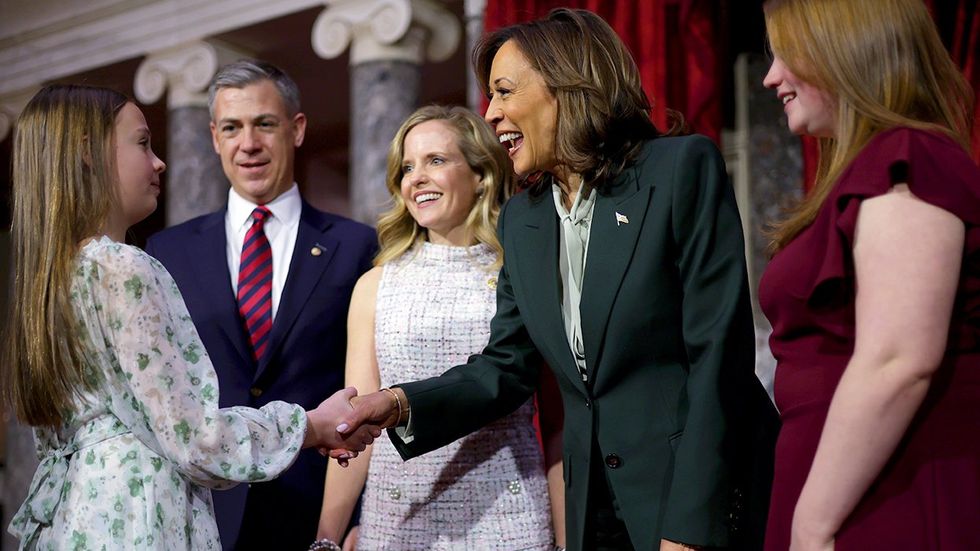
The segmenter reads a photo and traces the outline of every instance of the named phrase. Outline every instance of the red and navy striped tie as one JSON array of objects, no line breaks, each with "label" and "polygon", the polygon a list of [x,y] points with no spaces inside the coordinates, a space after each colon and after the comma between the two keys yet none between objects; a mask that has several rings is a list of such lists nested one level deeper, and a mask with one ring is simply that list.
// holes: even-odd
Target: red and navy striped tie
[{"label": "red and navy striped tie", "polygon": [[252,213],[253,222],[246,234],[242,250],[238,283],[238,298],[239,310],[248,332],[255,360],[259,362],[266,351],[272,326],[272,273],[273,265],[271,248],[264,231],[264,222],[272,213],[264,206],[257,206]]}]

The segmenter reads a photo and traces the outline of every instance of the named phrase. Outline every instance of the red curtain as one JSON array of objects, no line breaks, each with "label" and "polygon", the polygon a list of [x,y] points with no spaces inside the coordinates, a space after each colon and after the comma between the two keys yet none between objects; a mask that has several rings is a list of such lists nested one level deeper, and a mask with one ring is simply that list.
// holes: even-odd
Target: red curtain
[{"label": "red curtain", "polygon": [[[953,60],[963,72],[967,80],[972,86],[975,95],[980,99],[980,2],[976,0],[924,0],[937,23],[941,37],[949,50]],[[814,181],[818,156],[816,140],[806,137],[802,139],[805,189],[809,191]],[[974,112],[974,121],[972,153],[975,160],[980,161],[980,101],[976,101]]]},{"label": "red curtain", "polygon": [[707,135],[718,143],[723,123],[720,93],[722,84],[721,47],[719,36],[720,2],[711,0],[489,0],[485,14],[485,30],[490,31],[513,24],[543,17],[554,7],[563,7],[587,9],[601,16],[618,34],[630,50],[638,66],[643,86],[653,105],[652,119],[661,130],[668,128],[667,108],[683,113],[691,131]]},{"label": "red curtain", "polygon": [[[949,48],[952,58],[963,71],[966,78],[971,85],[977,100],[974,107],[973,154],[975,160],[980,161],[980,2],[973,0],[942,0],[944,3],[955,3],[955,14],[950,23],[946,24],[940,19],[940,30]],[[929,0],[929,4],[935,16],[939,16],[935,0]]]}]

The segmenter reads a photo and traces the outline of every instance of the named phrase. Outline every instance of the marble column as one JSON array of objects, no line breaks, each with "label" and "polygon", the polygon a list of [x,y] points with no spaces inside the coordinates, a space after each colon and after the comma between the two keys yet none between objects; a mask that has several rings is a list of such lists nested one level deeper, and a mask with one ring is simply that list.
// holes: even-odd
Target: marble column
[{"label": "marble column", "polygon": [[[464,13],[468,56],[471,55],[478,41],[482,38],[484,31],[484,20],[487,0],[464,0]],[[470,109],[482,115],[484,96],[481,85],[477,82],[474,69],[468,60],[467,67],[467,103]]]},{"label": "marble column", "polygon": [[387,150],[400,124],[417,107],[419,95],[420,66],[425,60],[440,61],[447,59],[457,48],[462,33],[458,19],[438,3],[430,0],[333,0],[317,19],[312,30],[312,46],[319,56],[328,59],[340,56],[350,45],[351,85],[350,193],[352,218],[374,226],[380,213],[388,208],[390,197],[385,185]]},{"label": "marble column", "polygon": [[221,167],[219,156],[214,151],[209,127],[210,117],[207,105],[207,88],[212,78],[221,65],[249,56],[219,44],[201,41],[186,44],[151,54],[141,63],[135,78],[135,92],[138,100],[147,104],[156,102],[168,91],[167,171],[164,175],[165,183],[165,216],[167,227],[219,209],[226,203],[228,184]]},{"label": "marble column", "polygon": [[802,195],[803,183],[802,154],[800,139],[789,132],[781,103],[773,91],[763,88],[762,81],[770,63],[762,54],[742,54],[735,63],[736,115],[735,131],[726,137],[726,159],[732,172],[746,236],[746,251],[756,330],[756,372],[771,394],[775,362],[768,345],[771,326],[759,308],[758,293],[759,282],[767,264],[769,239],[765,233],[769,225],[785,217],[785,209]]},{"label": "marble column", "polygon": [[[403,61],[380,60],[357,65],[351,72],[351,128],[350,143],[351,165],[351,213],[355,219],[373,225],[377,222],[379,215],[390,207],[390,194],[385,186],[387,154],[391,141],[402,122],[416,107],[419,94],[420,74],[417,66]],[[392,97],[399,97],[399,101],[392,101]]]}]

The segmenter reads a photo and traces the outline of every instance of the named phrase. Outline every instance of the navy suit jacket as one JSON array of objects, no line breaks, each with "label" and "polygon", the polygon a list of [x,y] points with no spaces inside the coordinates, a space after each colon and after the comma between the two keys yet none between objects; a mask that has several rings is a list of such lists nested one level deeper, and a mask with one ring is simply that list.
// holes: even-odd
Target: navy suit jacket
[{"label": "navy suit jacket", "polygon": [[[176,280],[192,318],[218,374],[221,407],[238,406],[260,407],[273,400],[284,400],[311,409],[343,386],[346,348],[346,321],[352,290],[359,277],[370,268],[378,247],[374,229],[339,216],[318,211],[304,201],[291,263],[272,330],[269,352],[261,363],[254,362],[230,281],[226,252],[225,209],[158,232],[147,243],[146,252],[160,260]],[[224,549],[305,549],[315,537],[322,500],[326,460],[312,449],[302,451],[293,465],[278,478],[270,482],[239,485],[232,489],[213,493],[214,507]]]}]

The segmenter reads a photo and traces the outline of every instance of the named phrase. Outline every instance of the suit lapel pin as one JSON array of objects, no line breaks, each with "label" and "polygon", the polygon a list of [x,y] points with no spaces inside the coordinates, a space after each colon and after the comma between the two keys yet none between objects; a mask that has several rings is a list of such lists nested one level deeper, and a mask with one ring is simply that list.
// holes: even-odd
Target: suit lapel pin
[{"label": "suit lapel pin", "polygon": [[324,247],[318,243],[311,248],[310,253],[312,256],[317,257],[321,255],[325,250],[325,247]]},{"label": "suit lapel pin", "polygon": [[619,226],[623,224],[628,224],[629,222],[628,217],[625,215],[621,213],[617,212],[615,212],[615,214],[617,226]]}]

